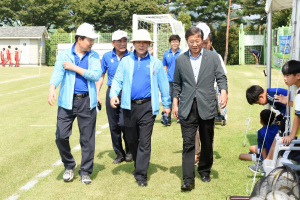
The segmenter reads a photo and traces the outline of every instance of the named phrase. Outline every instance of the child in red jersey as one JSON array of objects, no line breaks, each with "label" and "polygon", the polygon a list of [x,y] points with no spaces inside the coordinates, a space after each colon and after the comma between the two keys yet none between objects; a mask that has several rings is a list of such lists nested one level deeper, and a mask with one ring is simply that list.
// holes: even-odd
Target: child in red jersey
[{"label": "child in red jersey", "polygon": [[22,51],[17,49],[19,48],[15,48],[15,67],[19,67],[19,53]]}]

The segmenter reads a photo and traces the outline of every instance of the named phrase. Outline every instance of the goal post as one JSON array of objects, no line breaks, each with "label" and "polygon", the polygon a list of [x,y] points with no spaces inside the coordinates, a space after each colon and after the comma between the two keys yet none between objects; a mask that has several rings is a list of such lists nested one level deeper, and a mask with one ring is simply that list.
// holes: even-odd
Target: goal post
[{"label": "goal post", "polygon": [[169,41],[169,37],[174,34],[175,34],[179,35],[181,39],[180,48],[182,49],[186,48],[187,45],[184,37],[185,33],[182,23],[182,22],[176,20],[169,14],[146,15],[140,15],[134,14],[133,17],[132,30],[133,36],[138,29],[143,29],[147,30],[150,34],[154,42],[153,45],[153,56],[157,57],[162,60],[164,52],[170,48]]}]

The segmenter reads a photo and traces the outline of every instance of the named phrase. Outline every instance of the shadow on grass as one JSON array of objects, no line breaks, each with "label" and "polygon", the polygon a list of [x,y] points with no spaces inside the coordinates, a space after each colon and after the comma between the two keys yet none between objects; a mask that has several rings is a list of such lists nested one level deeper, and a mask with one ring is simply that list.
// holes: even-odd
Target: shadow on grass
[{"label": "shadow on grass", "polygon": [[222,158],[218,152],[217,151],[213,151],[213,155],[215,156],[215,159],[219,159]]},{"label": "shadow on grass", "polygon": [[[253,145],[257,145],[257,138],[256,134],[253,134],[253,132],[248,133],[250,132],[247,133],[247,138],[250,145],[250,146]],[[246,142],[247,144],[247,141]]]},{"label": "shadow on grass", "polygon": [[108,154],[108,156],[112,158],[114,160],[116,158],[116,154],[115,154],[114,150],[104,150],[106,151],[101,151],[97,156],[100,160],[102,158],[104,154]]},{"label": "shadow on grass", "polygon": [[[112,170],[112,174],[115,175],[119,175],[121,171],[125,172],[129,174],[132,174],[135,168],[134,167],[134,162],[128,162],[130,163],[121,164],[116,167]],[[168,170],[168,168],[157,164],[154,164],[150,162],[149,167],[147,172],[148,180],[150,180],[151,175],[155,173],[157,173],[158,169],[159,170],[165,171],[164,172]]]},{"label": "shadow on grass", "polygon": [[181,165],[179,166],[172,166],[169,171],[170,171],[171,174],[175,174],[181,181],[181,184],[183,184],[183,179],[182,170],[182,166]]}]

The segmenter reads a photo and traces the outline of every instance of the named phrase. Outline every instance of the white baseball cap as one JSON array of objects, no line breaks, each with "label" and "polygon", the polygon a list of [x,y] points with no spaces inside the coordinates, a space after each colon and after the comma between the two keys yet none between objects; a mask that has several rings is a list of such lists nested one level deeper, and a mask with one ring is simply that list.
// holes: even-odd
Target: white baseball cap
[{"label": "white baseball cap", "polygon": [[78,28],[76,32],[76,35],[83,36],[93,39],[95,39],[99,37],[102,37],[94,32],[94,28],[93,25],[86,23],[82,23],[84,24],[81,24]]},{"label": "white baseball cap", "polygon": [[137,30],[137,31],[133,33],[133,37],[131,41],[129,42],[133,43],[135,41],[149,41],[151,43],[155,43],[152,40],[150,35],[148,31],[144,29],[141,29]]},{"label": "white baseball cap", "polygon": [[121,30],[118,30],[114,32],[112,36],[112,41],[117,40],[119,40],[124,37],[128,39],[130,38],[125,31]]},{"label": "white baseball cap", "polygon": [[203,40],[206,40],[210,32],[210,29],[208,25],[202,22],[201,22],[195,27],[197,27],[202,30],[204,35],[203,36]]}]

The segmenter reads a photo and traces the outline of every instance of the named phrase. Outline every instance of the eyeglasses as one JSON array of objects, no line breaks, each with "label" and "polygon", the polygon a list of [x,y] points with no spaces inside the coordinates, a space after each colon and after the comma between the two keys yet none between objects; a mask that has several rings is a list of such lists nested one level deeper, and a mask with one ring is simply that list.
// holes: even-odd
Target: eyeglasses
[{"label": "eyeglasses", "polygon": [[203,41],[197,40],[195,41],[189,41],[187,42],[191,45],[193,45],[195,42],[197,45],[201,43]]}]

